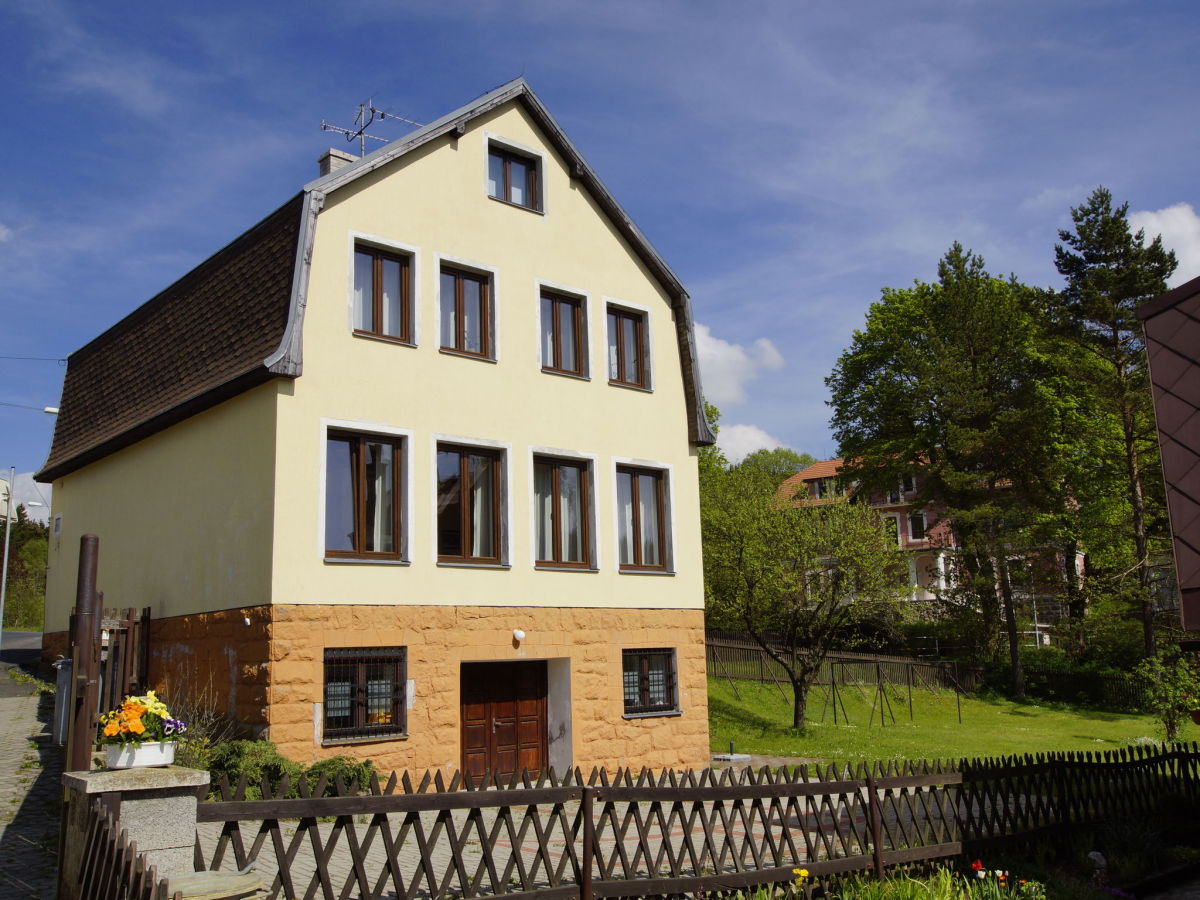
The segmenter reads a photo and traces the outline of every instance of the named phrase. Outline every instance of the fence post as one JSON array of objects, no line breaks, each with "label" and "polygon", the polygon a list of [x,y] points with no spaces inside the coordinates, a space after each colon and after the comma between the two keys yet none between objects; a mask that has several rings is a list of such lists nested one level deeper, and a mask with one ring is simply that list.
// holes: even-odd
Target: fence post
[{"label": "fence post", "polygon": [[884,869],[882,853],[882,833],[881,810],[878,800],[875,776],[869,773],[866,777],[866,785],[868,793],[868,822],[871,834],[872,854],[874,872],[877,879],[882,880],[884,876]]},{"label": "fence post", "polygon": [[595,841],[594,810],[594,787],[586,784],[582,789],[583,793],[580,813],[583,820],[583,841],[580,880],[580,900],[593,900],[593,862]]},{"label": "fence post", "polygon": [[73,693],[73,706],[66,767],[68,771],[87,771],[90,767],[90,759],[95,737],[94,725],[98,701],[99,674],[98,641],[100,621],[99,596],[96,591],[99,541],[97,535],[85,534],[80,538],[80,546],[73,642],[73,671],[75,686]]}]

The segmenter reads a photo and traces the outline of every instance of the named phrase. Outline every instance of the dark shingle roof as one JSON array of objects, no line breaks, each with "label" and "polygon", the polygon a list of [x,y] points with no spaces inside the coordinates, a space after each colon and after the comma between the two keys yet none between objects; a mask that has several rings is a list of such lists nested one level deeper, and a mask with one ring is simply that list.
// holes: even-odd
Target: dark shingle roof
[{"label": "dark shingle roof", "polygon": [[301,193],[70,357],[50,454],[37,480],[51,481],[273,376],[266,361],[282,345],[287,329],[304,195]]}]

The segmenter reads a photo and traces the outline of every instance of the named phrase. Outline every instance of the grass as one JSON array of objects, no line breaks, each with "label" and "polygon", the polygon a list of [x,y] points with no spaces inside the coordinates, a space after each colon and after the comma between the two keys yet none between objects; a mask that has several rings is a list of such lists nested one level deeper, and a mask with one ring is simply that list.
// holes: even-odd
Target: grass
[{"label": "grass", "polygon": [[[709,709],[711,748],[716,752],[727,751],[732,740],[737,752],[836,761],[978,757],[1061,751],[1102,751],[1161,739],[1161,728],[1152,716],[1105,712],[1037,701],[1018,703],[1002,699],[962,698],[962,725],[958,721],[953,692],[913,691],[913,720],[909,720],[907,690],[892,689],[889,697],[895,718],[880,728],[878,707],[869,726],[874,688],[842,688],[840,692],[850,724],[840,715],[836,726],[823,689],[813,689],[809,694],[807,730],[801,735],[791,728],[792,704],[790,688],[747,681],[735,681],[738,697],[726,678],[709,678]],[[1181,728],[1180,741],[1200,740],[1200,727],[1188,722]]]}]

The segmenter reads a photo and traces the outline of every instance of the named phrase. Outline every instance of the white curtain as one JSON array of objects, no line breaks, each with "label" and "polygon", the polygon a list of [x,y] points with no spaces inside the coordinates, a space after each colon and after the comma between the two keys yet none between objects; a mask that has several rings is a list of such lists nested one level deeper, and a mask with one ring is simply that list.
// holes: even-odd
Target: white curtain
[{"label": "white curtain", "polygon": [[386,258],[382,263],[383,274],[382,293],[382,312],[383,318],[382,333],[398,337],[401,333],[402,322],[401,305],[401,267],[398,261]]},{"label": "white curtain", "polygon": [[470,456],[471,491],[472,539],[472,557],[495,557],[494,508],[493,473],[491,458],[482,456]]},{"label": "white curtain", "polygon": [[634,563],[634,538],[632,480],[634,476],[628,473],[620,472],[617,478],[618,494],[619,536],[619,562],[626,565]]},{"label": "white curtain", "polygon": [[374,331],[373,312],[373,259],[371,255],[363,253],[356,253],[354,268],[354,327],[359,330]]},{"label": "white curtain", "polygon": [[534,470],[535,508],[537,559],[541,561],[553,561],[553,494],[552,490],[553,468],[549,463],[537,463]]},{"label": "white curtain", "polygon": [[642,548],[642,565],[661,565],[661,550],[659,543],[658,479],[653,476],[639,475],[639,506]]}]

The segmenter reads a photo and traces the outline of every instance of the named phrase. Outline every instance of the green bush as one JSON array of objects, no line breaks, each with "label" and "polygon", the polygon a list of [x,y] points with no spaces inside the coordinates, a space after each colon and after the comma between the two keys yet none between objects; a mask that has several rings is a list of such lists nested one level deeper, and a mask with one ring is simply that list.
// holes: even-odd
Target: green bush
[{"label": "green bush", "polygon": [[298,796],[296,784],[304,770],[300,765],[280,754],[273,742],[265,740],[234,740],[213,749],[209,757],[209,769],[215,790],[222,776],[227,777],[231,786],[235,789],[244,774],[247,785],[245,799],[262,799],[260,785],[265,778],[270,785],[273,793],[286,775],[289,781],[289,786],[286,796],[292,798]]},{"label": "green bush", "polygon": [[359,760],[346,756],[336,756],[317,762],[306,770],[305,775],[311,789],[315,787],[322,775],[328,780],[322,796],[337,796],[336,785],[338,777],[349,787],[356,782],[360,791],[367,790],[372,776],[376,770],[373,762],[369,760]]}]

